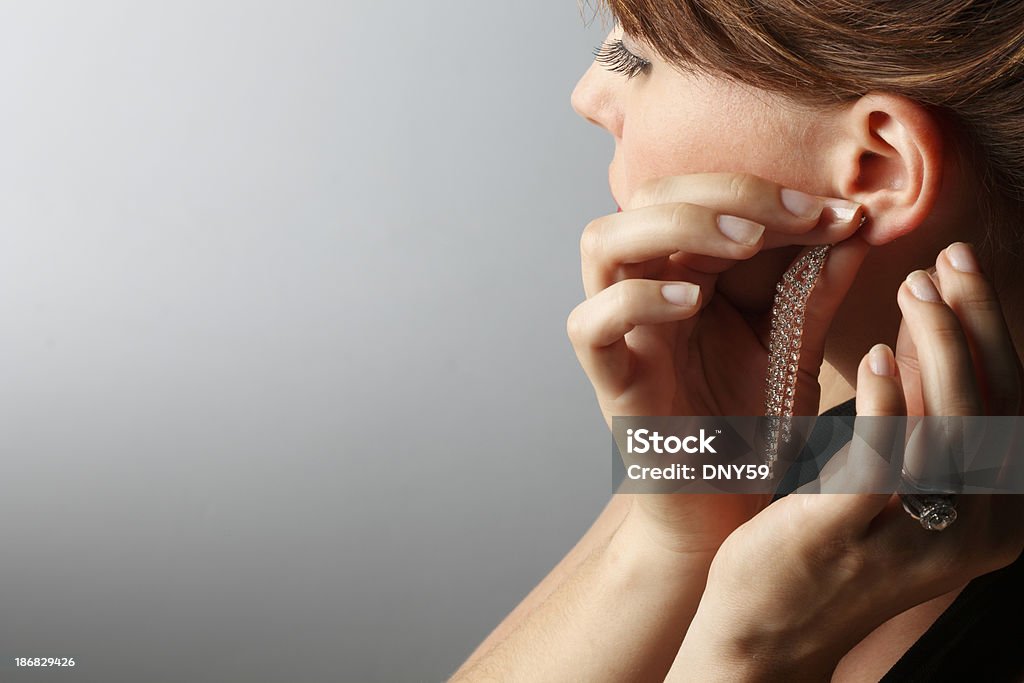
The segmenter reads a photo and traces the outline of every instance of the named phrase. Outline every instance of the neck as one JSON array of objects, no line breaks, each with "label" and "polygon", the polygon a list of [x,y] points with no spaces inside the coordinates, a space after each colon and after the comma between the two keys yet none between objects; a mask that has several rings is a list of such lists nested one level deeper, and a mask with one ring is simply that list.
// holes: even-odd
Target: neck
[{"label": "neck", "polygon": [[[821,388],[820,413],[855,396],[857,372],[862,358],[875,343],[886,343],[895,351],[902,315],[895,300],[895,292],[901,277],[887,283],[881,274],[888,272],[910,272],[913,268],[903,266],[899,268],[884,267],[869,270],[875,277],[864,280],[863,288],[874,290],[848,298],[840,308],[829,332],[825,355],[819,378]],[[982,263],[983,272],[991,273],[990,282],[994,282],[1009,331],[1019,358],[1024,359],[1024,304],[1018,304],[1022,299],[1016,273],[995,271],[995,264]],[[865,305],[864,301],[872,301],[877,303]],[[843,311],[848,307],[853,310]]]},{"label": "neck", "polygon": [[818,413],[820,414],[829,409],[850,399],[855,396],[855,387],[832,365],[827,361],[823,363],[819,377],[819,381],[821,388],[821,394]]}]

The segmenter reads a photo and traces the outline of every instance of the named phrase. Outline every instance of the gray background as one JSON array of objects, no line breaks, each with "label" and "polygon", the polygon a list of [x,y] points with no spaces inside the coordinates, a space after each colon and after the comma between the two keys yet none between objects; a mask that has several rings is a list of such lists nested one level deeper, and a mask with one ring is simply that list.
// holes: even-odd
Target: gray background
[{"label": "gray background", "polygon": [[[565,316],[582,299],[577,240],[587,221],[615,210],[606,185],[612,138],[574,115],[568,97],[607,29],[571,0],[514,2],[18,2],[0,2],[0,463],[0,679],[14,681],[437,681],[447,676],[577,540],[610,496],[609,438],[592,392],[565,335]],[[15,656],[75,656],[75,670],[13,669]]]}]

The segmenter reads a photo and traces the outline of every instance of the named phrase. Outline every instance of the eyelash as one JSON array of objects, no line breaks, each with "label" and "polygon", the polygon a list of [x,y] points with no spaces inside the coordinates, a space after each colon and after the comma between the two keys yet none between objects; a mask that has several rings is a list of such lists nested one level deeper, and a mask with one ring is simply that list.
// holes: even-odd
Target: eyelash
[{"label": "eyelash", "polygon": [[628,80],[647,71],[652,63],[629,51],[624,45],[622,40],[615,40],[610,42],[606,42],[594,49],[595,60],[609,70],[618,73],[623,73]]}]

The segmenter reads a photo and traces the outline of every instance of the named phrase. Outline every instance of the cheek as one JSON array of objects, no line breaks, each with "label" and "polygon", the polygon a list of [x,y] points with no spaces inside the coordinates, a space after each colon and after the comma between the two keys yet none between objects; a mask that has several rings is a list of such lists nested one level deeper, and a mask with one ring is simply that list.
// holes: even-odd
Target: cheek
[{"label": "cheek", "polygon": [[741,122],[745,117],[733,108],[712,106],[698,100],[699,107],[680,102],[673,108],[641,109],[625,121],[621,143],[622,179],[623,189],[630,192],[648,179],[666,176],[713,172],[749,172],[761,174],[771,167],[767,156],[757,143],[755,132],[743,126]]},{"label": "cheek", "polygon": [[746,172],[783,182],[803,179],[798,158],[790,147],[795,135],[791,122],[769,103],[749,96],[732,88],[703,83],[682,82],[671,92],[685,93],[685,97],[667,95],[664,91],[648,93],[643,102],[634,102],[624,120],[619,152],[621,164],[619,184],[627,194],[648,179],[665,176],[715,172]]},{"label": "cheek", "polygon": [[694,117],[668,116],[659,111],[641,110],[625,121],[621,145],[625,189],[630,193],[647,179],[672,175],[683,175],[700,171],[711,148],[700,126],[700,120]]},{"label": "cheek", "polygon": [[[646,180],[662,176],[722,172],[746,172],[798,187],[808,178],[800,156],[794,153],[795,132],[784,117],[759,102],[751,102],[727,91],[702,92],[670,105],[638,107],[625,117],[622,137],[617,153],[617,179],[623,192],[630,193]],[[743,313],[765,313],[773,302],[775,285],[786,267],[801,249],[793,248],[767,251],[728,270],[719,277],[717,289]]]}]

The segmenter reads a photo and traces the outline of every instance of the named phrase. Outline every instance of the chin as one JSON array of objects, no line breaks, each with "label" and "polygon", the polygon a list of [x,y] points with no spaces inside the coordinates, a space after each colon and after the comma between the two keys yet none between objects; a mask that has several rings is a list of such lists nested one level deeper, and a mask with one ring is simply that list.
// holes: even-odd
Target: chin
[{"label": "chin", "polygon": [[804,248],[798,244],[788,247],[766,250],[720,274],[716,286],[716,292],[725,296],[742,315],[753,316],[770,313],[774,298],[776,285],[782,278],[785,271]]}]

